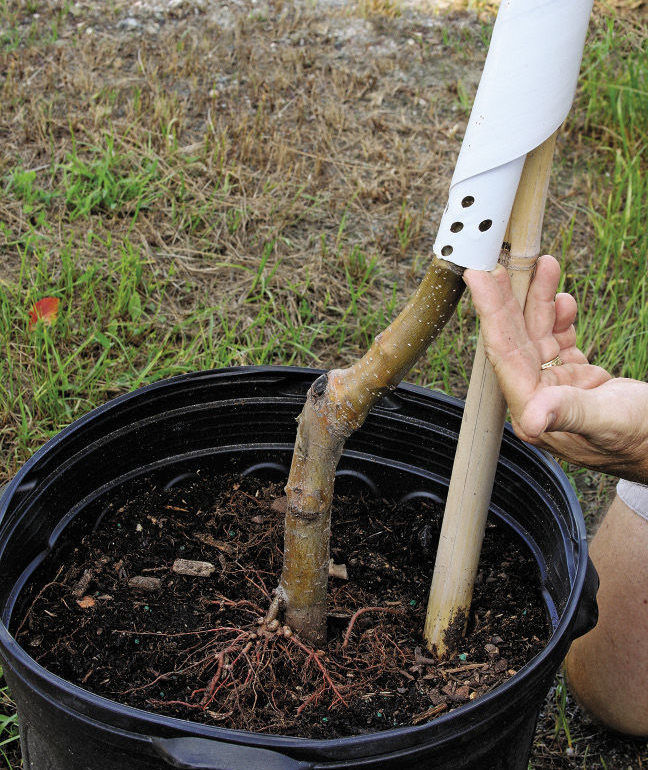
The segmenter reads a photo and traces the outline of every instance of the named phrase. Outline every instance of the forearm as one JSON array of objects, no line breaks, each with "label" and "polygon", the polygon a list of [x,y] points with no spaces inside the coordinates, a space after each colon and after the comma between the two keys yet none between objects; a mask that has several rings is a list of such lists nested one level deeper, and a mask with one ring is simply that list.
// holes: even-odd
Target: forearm
[{"label": "forearm", "polygon": [[611,451],[618,456],[614,458],[619,465],[616,475],[641,483],[648,483],[648,383],[624,378],[615,378],[608,383],[608,387],[617,397],[609,403],[611,427],[616,433]]}]

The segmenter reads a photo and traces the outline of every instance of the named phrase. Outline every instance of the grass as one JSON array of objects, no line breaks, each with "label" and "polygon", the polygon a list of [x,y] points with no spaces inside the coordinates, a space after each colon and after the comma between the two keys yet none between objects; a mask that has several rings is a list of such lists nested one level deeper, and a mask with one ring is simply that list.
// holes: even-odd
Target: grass
[{"label": "grass", "polygon": [[[18,728],[17,717],[14,704],[6,687],[7,686],[0,688],[0,757],[5,763],[5,767],[10,768],[13,766],[12,757],[16,758],[18,754]],[[0,667],[0,678],[2,674],[2,667]]]},{"label": "grass", "polygon": [[648,315],[646,273],[648,269],[648,236],[644,224],[648,215],[648,183],[645,178],[646,164],[644,156],[648,139],[648,51],[640,33],[624,22],[609,19],[599,28],[599,33],[588,49],[584,64],[581,92],[585,131],[596,144],[596,152],[587,165],[590,175],[600,181],[587,210],[593,233],[590,264],[583,262],[576,253],[569,254],[570,236],[566,233],[564,255],[567,267],[566,284],[586,311],[587,323],[579,326],[579,340],[583,349],[602,366],[622,376],[644,379],[648,370]]},{"label": "grass", "polygon": [[[9,479],[41,444],[77,417],[118,394],[179,372],[228,365],[279,363],[326,366],[349,363],[391,319],[424,271],[492,25],[481,2],[457,24],[441,19],[436,27],[392,1],[360,2],[356,9],[297,8],[279,1],[273,14],[232,12],[221,20],[181,10],[161,24],[149,16],[135,32],[119,25],[131,9],[120,1],[101,8],[0,1],[0,44],[3,152],[0,164],[0,482]],[[628,15],[612,19],[599,9],[586,52],[576,107],[561,138],[546,220],[544,249],[563,257],[565,286],[581,304],[580,343],[593,360],[619,375],[645,378],[648,367],[646,172],[648,54],[644,32]],[[533,768],[640,767],[642,749],[599,732],[575,709],[560,679],[541,717],[532,764]],[[473,308],[465,301],[448,328],[410,376],[414,381],[464,396],[476,337]],[[610,492],[610,480],[587,471],[570,471],[592,524]],[[15,716],[5,688],[1,699],[0,745],[7,767],[19,767]],[[28,326],[32,304],[46,295],[60,298],[59,319],[51,326]]]}]

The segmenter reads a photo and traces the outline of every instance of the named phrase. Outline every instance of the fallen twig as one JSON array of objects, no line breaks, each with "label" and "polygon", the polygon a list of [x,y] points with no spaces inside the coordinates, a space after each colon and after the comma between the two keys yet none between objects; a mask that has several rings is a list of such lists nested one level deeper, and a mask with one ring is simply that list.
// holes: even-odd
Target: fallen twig
[{"label": "fallen twig", "polygon": [[411,721],[415,725],[428,720],[444,711],[448,708],[448,703],[441,703],[426,710],[414,716]]}]

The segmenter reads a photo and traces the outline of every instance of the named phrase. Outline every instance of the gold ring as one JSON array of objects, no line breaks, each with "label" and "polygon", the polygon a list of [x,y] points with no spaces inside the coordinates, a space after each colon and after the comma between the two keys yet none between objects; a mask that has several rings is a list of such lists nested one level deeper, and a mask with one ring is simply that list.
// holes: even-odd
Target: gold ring
[{"label": "gold ring", "polygon": [[563,361],[558,354],[555,358],[547,362],[541,364],[541,371],[552,367],[557,366],[563,365]]}]

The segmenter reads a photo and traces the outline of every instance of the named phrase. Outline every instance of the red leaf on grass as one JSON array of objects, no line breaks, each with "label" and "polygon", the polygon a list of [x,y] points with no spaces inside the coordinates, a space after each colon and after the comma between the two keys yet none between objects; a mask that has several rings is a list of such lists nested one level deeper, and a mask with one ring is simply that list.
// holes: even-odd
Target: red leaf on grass
[{"label": "red leaf on grass", "polygon": [[59,303],[59,299],[55,297],[45,297],[36,302],[33,306],[30,312],[29,328],[31,331],[40,319],[48,326],[53,324],[57,319]]}]

